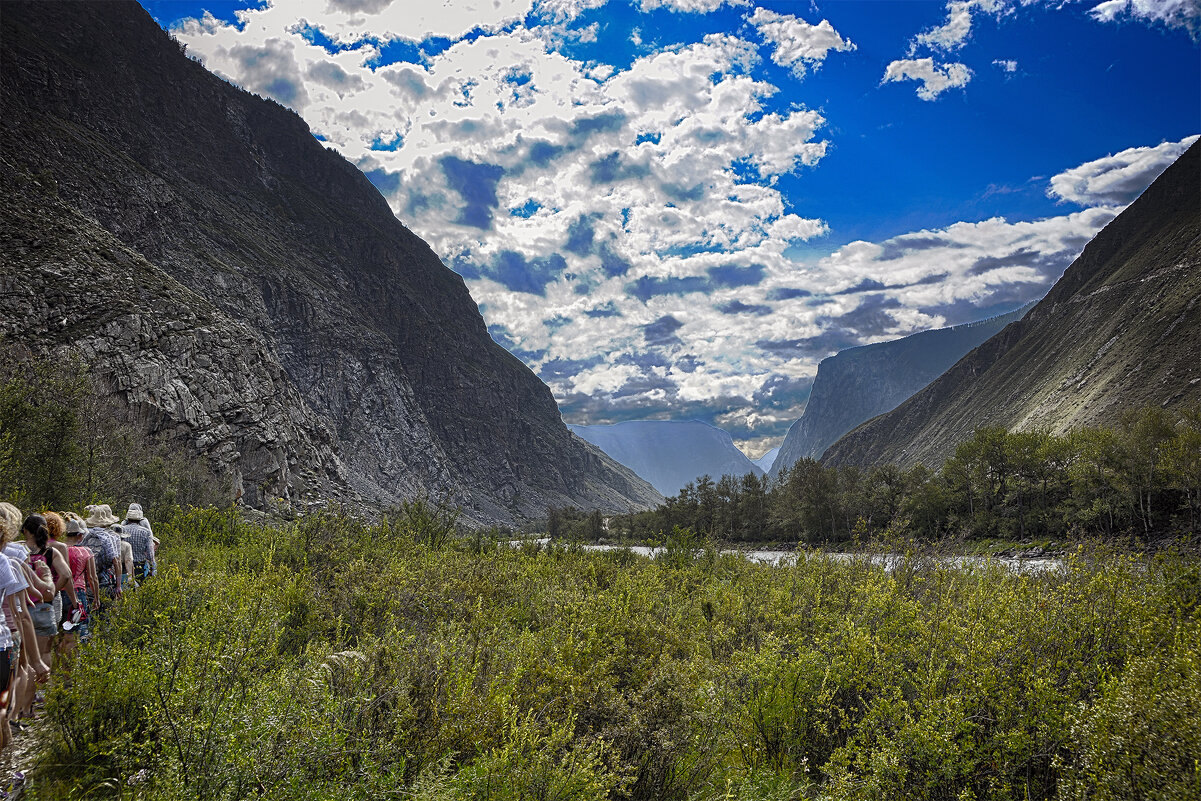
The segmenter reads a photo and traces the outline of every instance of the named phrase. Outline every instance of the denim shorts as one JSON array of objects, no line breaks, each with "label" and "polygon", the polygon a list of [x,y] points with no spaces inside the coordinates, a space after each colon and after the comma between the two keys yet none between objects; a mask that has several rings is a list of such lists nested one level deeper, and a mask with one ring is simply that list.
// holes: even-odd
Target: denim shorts
[{"label": "denim shorts", "polygon": [[39,602],[31,605],[29,610],[34,626],[35,633],[40,637],[52,637],[57,635],[57,617],[55,613],[53,604],[46,602]]}]

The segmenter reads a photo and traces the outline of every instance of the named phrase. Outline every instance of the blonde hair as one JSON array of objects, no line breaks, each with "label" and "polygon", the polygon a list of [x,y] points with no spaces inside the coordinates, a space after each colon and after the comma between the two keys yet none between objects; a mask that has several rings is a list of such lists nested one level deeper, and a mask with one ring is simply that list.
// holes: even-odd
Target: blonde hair
[{"label": "blonde hair", "polygon": [[9,502],[0,502],[0,544],[6,544],[14,540],[21,529],[22,523],[22,515],[19,509]]},{"label": "blonde hair", "polygon": [[65,532],[65,522],[61,516],[57,513],[52,511],[46,511],[41,514],[46,520],[50,538],[57,540],[61,540]]}]

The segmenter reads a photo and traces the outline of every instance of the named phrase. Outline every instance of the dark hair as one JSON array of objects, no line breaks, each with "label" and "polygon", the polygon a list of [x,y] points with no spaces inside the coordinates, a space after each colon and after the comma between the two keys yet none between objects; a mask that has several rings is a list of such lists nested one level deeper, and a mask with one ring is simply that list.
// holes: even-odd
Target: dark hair
[{"label": "dark hair", "polygon": [[31,514],[23,521],[22,531],[32,535],[39,550],[43,550],[46,546],[49,538],[49,533],[46,518],[39,514]]}]

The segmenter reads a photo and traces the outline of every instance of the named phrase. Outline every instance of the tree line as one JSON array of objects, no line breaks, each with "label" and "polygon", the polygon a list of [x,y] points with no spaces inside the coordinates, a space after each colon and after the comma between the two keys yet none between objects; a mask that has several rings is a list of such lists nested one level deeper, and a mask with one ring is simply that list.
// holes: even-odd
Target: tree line
[{"label": "tree line", "polygon": [[[894,534],[926,539],[954,537],[1021,539],[1045,538],[1132,537],[1144,540],[1177,535],[1196,536],[1201,528],[1201,409],[1173,413],[1156,407],[1126,412],[1114,427],[1082,428],[1061,436],[1045,431],[1010,432],[1000,427],[981,427],[936,471],[920,464],[906,469],[888,463],[869,468],[828,467],[813,459],[802,459],[775,479],[753,475],[698,478],[654,510],[610,518],[606,534],[648,541],[680,527],[723,541],[835,543]],[[551,510],[557,533],[593,540],[599,528],[594,517],[572,510]]]}]

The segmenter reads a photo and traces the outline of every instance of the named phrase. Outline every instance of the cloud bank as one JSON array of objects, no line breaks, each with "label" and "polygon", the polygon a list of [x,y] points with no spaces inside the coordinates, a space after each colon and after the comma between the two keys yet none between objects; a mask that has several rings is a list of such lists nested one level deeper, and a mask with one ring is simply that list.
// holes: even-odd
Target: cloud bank
[{"label": "cloud bank", "polygon": [[[1032,223],[993,219],[844,245],[824,255],[795,258],[796,246],[827,234],[822,218],[795,213],[780,185],[786,180],[800,185],[838,143],[822,112],[801,102],[773,103],[782,87],[767,76],[768,59],[800,98],[815,69],[830,70],[856,46],[827,21],[741,8],[742,28],[681,43],[636,42],[633,58],[611,62],[572,55],[599,32],[587,15],[601,0],[490,1],[472,9],[435,5],[410,14],[409,5],[378,0],[297,0],[240,12],[234,25],[209,17],[184,22],[174,33],[211,71],[298,110],[315,134],[364,170],[401,218],[465,279],[494,337],[548,382],[569,422],[602,423],[642,417],[698,418],[723,426],[745,444],[762,449],[800,415],[820,359],[840,349],[1004,312],[1042,295],[1091,236],[1113,216],[1151,169],[1124,150],[1113,167],[1082,165],[1055,176],[1052,193],[1090,208]],[[932,57],[898,60],[887,66],[884,82],[915,80],[925,101],[966,84],[973,73],[962,63],[937,64]],[[723,4],[713,0],[646,3],[701,15]],[[953,51],[960,27],[922,34]]]}]

